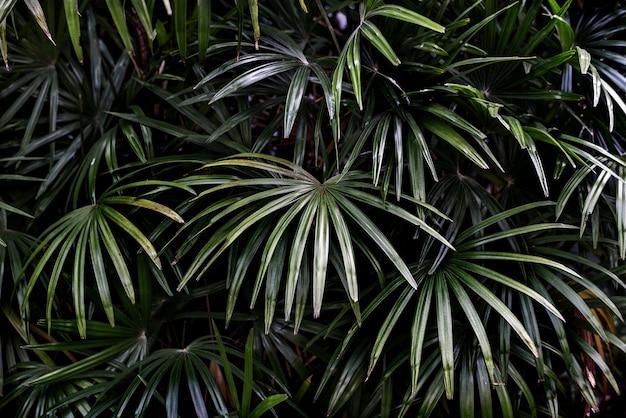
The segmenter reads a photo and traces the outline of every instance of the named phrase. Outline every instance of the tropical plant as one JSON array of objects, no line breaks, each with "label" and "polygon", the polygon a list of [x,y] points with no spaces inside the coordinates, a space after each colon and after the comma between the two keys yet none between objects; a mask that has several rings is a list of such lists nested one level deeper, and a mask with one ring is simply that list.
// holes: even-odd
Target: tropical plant
[{"label": "tropical plant", "polygon": [[6,67],[0,71],[0,301],[1,313],[0,412],[16,416],[263,416],[387,417],[392,416],[611,416],[624,388],[626,281],[626,141],[625,12],[618,3],[535,1],[288,1],[76,1],[0,0],[0,46]]}]

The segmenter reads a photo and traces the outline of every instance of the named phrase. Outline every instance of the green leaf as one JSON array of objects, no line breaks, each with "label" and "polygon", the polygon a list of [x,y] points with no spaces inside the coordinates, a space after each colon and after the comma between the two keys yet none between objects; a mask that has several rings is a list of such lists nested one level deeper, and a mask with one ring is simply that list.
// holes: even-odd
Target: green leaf
[{"label": "green leaf", "polygon": [[286,281],[285,300],[285,316],[290,312],[286,309],[291,307],[293,302],[297,284],[300,273],[303,260],[305,247],[317,209],[317,205],[309,204],[304,208],[298,224],[295,231],[290,253],[287,277]]},{"label": "green leaf", "polygon": [[377,121],[372,146],[372,170],[373,184],[377,186],[380,179],[381,172],[384,166],[383,159],[385,155],[387,138],[391,119],[390,115],[385,114]]},{"label": "green leaf", "polygon": [[[279,219],[267,240],[261,259],[261,264],[258,271],[256,287],[260,286],[261,279],[265,274],[273,258],[275,250],[281,242],[284,243],[284,233],[298,215],[302,213],[306,205],[310,210],[312,207],[311,203],[312,195],[307,195],[287,210],[283,216]],[[285,291],[285,321],[289,318],[293,302],[298,275],[291,275],[288,269],[286,290]],[[301,260],[302,255],[299,248],[297,251]],[[307,238],[303,238],[303,242],[302,250]],[[292,255],[295,245],[291,245]],[[297,265],[298,272],[300,268],[300,264]],[[306,232],[297,230],[301,233]]]},{"label": "green leaf", "polygon": [[99,204],[121,204],[139,207],[159,213],[181,224],[185,223],[184,219],[176,212],[165,205],[146,199],[127,196],[111,196],[101,199],[100,200]]},{"label": "green leaf", "polygon": [[478,264],[470,263],[454,258],[451,262],[452,264],[457,265],[469,272],[473,273],[494,281],[501,283],[530,297],[535,300],[555,317],[562,321],[565,321],[565,319],[553,303],[536,291],[520,282],[496,271],[480,265]]},{"label": "green leaf", "polygon": [[29,382],[28,384],[37,385],[63,382],[68,380],[82,372],[90,370],[113,358],[113,357],[126,349],[130,344],[134,344],[134,342],[125,341],[117,343],[103,349],[94,354],[67,366],[57,368],[48,373]]},{"label": "green leaf", "polygon": [[335,199],[338,205],[343,208],[348,215],[367,233],[368,237],[374,241],[396,267],[401,274],[412,287],[416,288],[417,285],[410,271],[402,258],[389,240],[385,236],[371,219],[369,218],[352,203],[348,200],[339,196],[335,195]]},{"label": "green leaf", "polygon": [[243,88],[262,80],[275,75],[297,68],[301,66],[301,62],[297,61],[276,61],[259,65],[249,70],[234,78],[232,81],[215,93],[211,99],[210,104],[214,103],[223,98],[231,95]]},{"label": "green leaf", "polygon": [[447,283],[447,279],[442,273],[436,273],[435,282],[435,297],[436,303],[437,325],[439,344],[442,362],[443,380],[447,399],[452,399],[454,395],[454,345],[453,330],[452,326],[454,321],[451,308],[451,297],[450,299]]},{"label": "green leaf", "polygon": [[126,15],[122,4],[120,0],[106,0],[106,3],[119,35],[129,55],[134,55],[134,51],[130,35],[126,21]]},{"label": "green leaf", "polygon": [[473,362],[469,355],[465,355],[461,363],[461,368],[459,378],[459,396],[460,418],[473,418],[475,409],[476,409],[475,404],[478,399],[475,393],[475,382],[473,369],[474,367]]},{"label": "green leaf", "polygon": [[548,184],[547,179],[539,153],[531,136],[524,131],[519,120],[513,117],[505,116],[499,116],[497,117],[512,134],[516,138],[522,149],[526,150],[533,164],[537,176],[545,197],[549,196]]},{"label": "green leaf", "polygon": [[234,380],[230,362],[227,356],[224,343],[215,321],[211,321],[213,331],[215,335],[217,341],[217,345],[219,350],[222,361],[222,365],[224,372],[230,395],[233,402],[234,406],[237,410],[241,409],[237,388]]},{"label": "green leaf", "polygon": [[[468,71],[470,72],[491,64],[496,63],[529,60],[536,57],[505,56],[501,57],[490,56],[488,57],[484,57],[472,58],[464,60],[457,61],[453,63],[446,67],[447,70],[462,66],[478,64],[474,67]],[[467,72],[462,73],[467,75]]]},{"label": "green leaf", "polygon": [[321,86],[324,94],[325,102],[328,113],[329,119],[332,120],[335,116],[335,98],[333,90],[333,85],[332,81],[328,76],[326,72],[319,64],[315,63],[310,63],[310,69],[314,72],[317,77],[317,80]]},{"label": "green leaf", "polygon": [[[179,395],[179,390],[181,379],[183,365],[183,361],[174,361],[170,370],[170,374],[165,401],[166,409],[168,418],[173,418],[178,415]],[[187,376],[188,380],[191,377]]]},{"label": "green leaf", "polygon": [[539,355],[538,350],[528,332],[520,321],[503,302],[486,287],[473,277],[466,272],[459,269],[452,268],[457,277],[467,285],[473,292],[497,311],[510,325],[530,350],[536,358]]},{"label": "green leaf", "polygon": [[135,299],[135,293],[133,283],[124,258],[111,230],[104,218],[103,214],[98,214],[99,218],[97,224],[100,231],[100,236],[117,272],[124,289],[129,299],[134,303]]},{"label": "green leaf", "polygon": [[401,62],[391,46],[386,39],[380,30],[372,23],[368,21],[364,21],[361,26],[361,33],[371,42],[373,46],[381,52],[392,64],[396,66],[400,64]]},{"label": "green leaf", "polygon": [[154,30],[152,24],[152,14],[148,7],[145,0],[131,0],[134,9],[137,14],[137,16],[146,33],[146,35],[149,41],[149,46],[152,51],[152,46],[153,34]]},{"label": "green leaf", "polygon": [[207,55],[207,50],[209,46],[211,27],[211,0],[198,0],[198,41],[199,61],[201,66],[203,66]]},{"label": "green leaf", "polygon": [[384,5],[373,8],[366,13],[366,18],[369,18],[373,16],[380,15],[418,25],[440,33],[445,33],[445,27],[417,13],[398,5]]},{"label": "green leaf", "polygon": [[611,98],[617,104],[623,114],[626,115],[626,103],[623,99],[620,94],[615,91],[615,89],[604,80],[600,78],[601,87],[607,101],[607,106],[610,119],[609,124],[609,131],[613,131],[614,125],[614,113],[612,109]]},{"label": "green leaf", "polygon": [[314,265],[313,276],[313,317],[318,318],[321,312],[323,295],[324,292],[330,247],[329,239],[330,233],[330,229],[327,204],[327,198],[322,192],[317,196],[317,209],[315,227]]},{"label": "green leaf", "polygon": [[289,398],[286,394],[275,394],[269,396],[261,401],[254,409],[254,410],[250,412],[249,418],[260,418],[263,414],[277,405],[283,402]]},{"label": "green leaf", "polygon": [[140,159],[141,162],[148,162],[140,140],[137,134],[131,124],[124,120],[120,120],[120,127],[123,133],[136,156]]},{"label": "green leaf", "polygon": [[101,206],[103,214],[114,222],[125,231],[132,236],[159,269],[161,269],[161,264],[156,250],[152,244],[137,227],[137,226],[130,221],[119,212],[107,206]]},{"label": "green leaf", "polygon": [[296,70],[290,84],[285,102],[284,119],[284,130],[283,134],[284,138],[289,137],[291,133],[303,99],[306,88],[308,84],[308,79],[310,75],[310,68],[307,66],[302,66]]},{"label": "green leaf", "polygon": [[458,150],[467,158],[479,167],[485,169],[490,168],[484,160],[477,152],[459,133],[448,125],[435,119],[429,119],[424,119],[423,123],[426,128],[438,137],[449,143],[451,145]]},{"label": "green leaf", "polygon": [[253,374],[254,370],[253,363],[253,328],[249,331],[244,350],[244,375],[241,402],[241,406],[242,418],[246,418],[248,415],[252,399]]},{"label": "green leaf", "polygon": [[[600,199],[602,191],[606,185],[611,176],[611,172],[607,171],[601,171],[596,180],[591,187],[585,200],[583,205],[580,229],[580,235],[582,238],[587,222],[588,218],[596,208],[599,199]],[[622,181],[618,181],[618,183],[622,183]]]},{"label": "green leaf", "polygon": [[173,14],[174,28],[176,40],[179,51],[180,59],[185,63],[187,56],[187,21],[188,23],[187,14],[187,0],[174,0]]},{"label": "green leaf", "polygon": [[267,277],[265,285],[265,297],[264,328],[265,334],[269,334],[273,320],[282,278],[283,276],[283,269],[286,259],[286,252],[288,244],[286,238],[278,241],[276,251],[269,264],[267,271]]},{"label": "green leaf", "polygon": [[342,258],[344,265],[349,296],[352,301],[356,302],[359,298],[358,281],[356,267],[356,261],[351,240],[351,231],[343,216],[337,203],[332,199],[327,199],[328,210],[340,247]]},{"label": "green leaf", "polygon": [[432,299],[434,280],[429,278],[425,282],[421,291],[419,294],[419,298],[415,307],[415,312],[411,332],[411,348],[410,355],[411,377],[411,394],[417,394],[417,387],[420,375],[420,369],[422,362],[422,357],[425,337],[428,324],[430,309],[433,304]]},{"label": "green leaf", "polygon": [[352,41],[346,46],[347,52],[346,60],[355,97],[360,110],[363,110],[361,75],[361,59],[360,38],[357,34],[349,39]]},{"label": "green leaf", "polygon": [[32,219],[34,217],[28,213],[6,203],[0,200],[0,210],[6,210],[4,211],[15,213]]},{"label": "green leaf", "polygon": [[410,302],[414,294],[414,289],[407,287],[405,289],[393,305],[386,314],[385,320],[381,326],[374,342],[370,356],[370,360],[368,368],[367,375],[369,377],[373,371],[382,353],[386,343],[394,327],[404,312],[406,307]]},{"label": "green leaf", "polygon": [[104,253],[100,244],[100,239],[97,226],[92,224],[88,229],[89,236],[88,240],[89,250],[97,288],[102,302],[103,308],[111,326],[115,325],[113,304],[109,287],[108,278],[103,255]]},{"label": "green leaf", "polygon": [[447,278],[447,282],[455,296],[467,318],[472,330],[478,341],[479,346],[483,355],[489,377],[492,384],[497,384],[503,382],[497,382],[494,373],[495,369],[491,347],[487,333],[483,324],[483,320],[478,313],[468,294],[463,288],[455,276],[449,275]]}]

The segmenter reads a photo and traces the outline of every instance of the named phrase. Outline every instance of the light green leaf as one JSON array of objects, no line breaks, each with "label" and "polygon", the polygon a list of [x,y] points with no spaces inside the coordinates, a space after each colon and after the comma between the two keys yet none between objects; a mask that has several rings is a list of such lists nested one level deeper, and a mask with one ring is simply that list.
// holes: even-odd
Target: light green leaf
[{"label": "light green leaf", "polygon": [[546,258],[533,255],[517,253],[510,253],[494,251],[466,251],[468,252],[459,253],[457,257],[465,259],[475,259],[479,260],[483,259],[502,260],[517,262],[525,262],[548,266],[556,269],[571,275],[577,279],[582,279],[579,273],[562,263]]},{"label": "light green leaf", "polygon": [[8,46],[6,34],[6,19],[2,19],[4,20],[0,20],[0,52],[2,55],[6,70],[9,71],[8,56]]},{"label": "light green leaf", "polygon": [[591,55],[589,52],[582,48],[578,46],[575,47],[578,56],[580,68],[580,72],[583,74],[587,74],[591,61]]},{"label": "light green leaf", "polygon": [[172,14],[172,9],[171,5],[170,0],[162,0],[162,2],[166,10],[166,12],[170,17]]},{"label": "light green leaf", "polygon": [[29,10],[44,33],[53,45],[56,45],[53,39],[49,30],[43,10],[38,0],[24,0]]},{"label": "light green leaf", "polygon": [[0,22],[6,21],[5,20],[14,7],[17,2],[17,0],[0,0]]}]

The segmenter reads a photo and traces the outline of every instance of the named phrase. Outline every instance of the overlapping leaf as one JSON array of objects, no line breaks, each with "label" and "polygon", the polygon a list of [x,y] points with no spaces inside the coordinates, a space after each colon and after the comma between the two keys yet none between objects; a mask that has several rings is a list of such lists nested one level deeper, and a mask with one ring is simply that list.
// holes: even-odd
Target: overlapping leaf
[{"label": "overlapping leaf", "polygon": [[[189,221],[187,228],[199,223],[203,230],[225,218],[229,220],[218,227],[194,258],[179,287],[179,291],[192,280],[201,278],[223,253],[247,231],[256,231],[265,222],[277,222],[275,231],[267,239],[256,287],[258,289],[271,262],[275,249],[283,239],[289,239],[291,249],[286,280],[288,292],[285,296],[287,300],[293,300],[305,249],[313,248],[315,260],[312,274],[314,315],[319,315],[322,305],[322,300],[331,232],[336,239],[342,254],[347,283],[347,292],[351,300],[358,301],[358,284],[352,234],[347,226],[350,219],[395,266],[411,286],[416,286],[413,278],[397,250],[370,217],[356,203],[385,211],[408,223],[414,225],[447,245],[447,241],[435,230],[421,219],[394,205],[384,203],[377,197],[361,189],[367,189],[371,186],[361,181],[368,177],[363,175],[339,176],[333,177],[322,183],[296,165],[278,158],[257,154],[243,154],[205,165],[204,169],[227,169],[238,168],[251,173],[266,173],[262,176],[235,179],[201,193],[197,198],[199,203],[206,196],[229,189],[242,189],[245,193],[234,200],[228,196],[208,206],[200,215]],[[290,227],[294,231],[291,239],[284,234]],[[178,256],[183,256],[189,249],[183,249]],[[290,310],[288,305],[285,314],[289,318]],[[276,218],[282,212],[282,217]]]}]

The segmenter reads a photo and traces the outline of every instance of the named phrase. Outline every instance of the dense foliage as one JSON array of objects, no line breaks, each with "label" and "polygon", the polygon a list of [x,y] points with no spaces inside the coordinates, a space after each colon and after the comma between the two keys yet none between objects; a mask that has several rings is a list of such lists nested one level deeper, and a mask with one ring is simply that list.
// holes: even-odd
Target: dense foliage
[{"label": "dense foliage", "polygon": [[331,416],[346,417],[433,416],[579,417],[598,413],[609,416],[624,387],[626,256],[626,18],[618,3],[539,1],[460,1],[182,0],[63,0],[0,0],[0,47],[6,68],[0,69],[0,414],[19,417],[174,416]]}]

